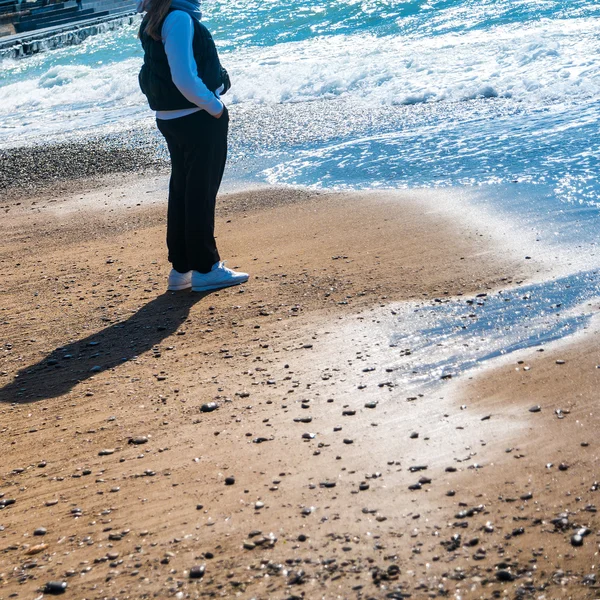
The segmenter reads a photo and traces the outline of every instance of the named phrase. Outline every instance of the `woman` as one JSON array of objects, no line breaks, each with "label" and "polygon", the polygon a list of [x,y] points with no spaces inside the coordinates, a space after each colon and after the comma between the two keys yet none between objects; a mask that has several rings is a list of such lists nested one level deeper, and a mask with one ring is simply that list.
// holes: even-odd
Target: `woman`
[{"label": "woman", "polygon": [[215,203],[226,161],[229,114],[219,97],[230,87],[228,74],[222,67],[211,35],[201,21],[200,0],[147,0],[138,4],[138,11],[147,11],[140,28],[139,35],[144,51],[144,63],[139,75],[140,86],[156,116],[158,128],[165,138],[169,149],[172,170],[170,179],[167,222],[168,257],[173,267],[168,279],[168,290],[208,291],[247,282],[249,275],[228,269],[220,259],[214,236]]}]

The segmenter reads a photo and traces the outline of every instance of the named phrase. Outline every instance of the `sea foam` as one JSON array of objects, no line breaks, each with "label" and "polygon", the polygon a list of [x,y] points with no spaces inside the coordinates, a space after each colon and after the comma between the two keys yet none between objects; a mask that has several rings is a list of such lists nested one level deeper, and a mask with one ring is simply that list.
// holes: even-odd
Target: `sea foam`
[{"label": "sea foam", "polygon": [[[232,104],[255,103],[273,104],[341,98],[357,100],[357,110],[364,110],[364,104],[406,105],[436,102],[455,102],[481,98],[507,98],[531,104],[586,101],[600,96],[600,22],[591,17],[494,26],[489,29],[431,36],[378,36],[365,33],[334,35],[272,45],[242,47],[222,54],[222,61],[230,70],[234,86],[225,101]],[[5,145],[58,131],[82,131],[103,122],[115,122],[126,113],[129,121],[150,115],[137,83],[137,75],[141,62],[141,53],[128,30],[127,51],[112,61],[98,60],[98,41],[91,43],[92,52],[86,53],[80,48],[66,61],[33,64],[30,77],[22,66],[11,82],[10,65],[2,65],[4,85],[0,89],[0,144]],[[112,33],[113,45],[119,41]],[[111,57],[105,50],[101,58]]]}]

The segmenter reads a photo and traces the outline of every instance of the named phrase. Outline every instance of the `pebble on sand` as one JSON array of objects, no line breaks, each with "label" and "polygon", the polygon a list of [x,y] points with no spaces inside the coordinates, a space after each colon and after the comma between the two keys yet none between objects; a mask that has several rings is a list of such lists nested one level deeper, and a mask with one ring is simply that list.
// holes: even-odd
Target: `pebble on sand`
[{"label": "pebble on sand", "polygon": [[140,445],[144,444],[148,442],[148,438],[145,436],[137,436],[130,438],[128,442],[130,444],[136,445]]},{"label": "pebble on sand", "polygon": [[52,595],[56,595],[65,593],[67,586],[67,582],[49,582],[45,584],[43,589],[43,593]]},{"label": "pebble on sand", "polygon": [[204,577],[206,568],[204,564],[199,566],[195,566],[190,569],[189,574],[190,579],[199,579],[203,577]]}]

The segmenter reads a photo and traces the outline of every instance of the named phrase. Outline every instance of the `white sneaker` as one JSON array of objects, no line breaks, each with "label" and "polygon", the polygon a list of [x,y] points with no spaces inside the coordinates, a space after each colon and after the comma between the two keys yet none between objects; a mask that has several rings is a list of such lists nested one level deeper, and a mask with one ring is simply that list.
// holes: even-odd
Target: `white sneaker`
[{"label": "white sneaker", "polygon": [[226,267],[223,261],[214,264],[209,273],[200,273],[193,270],[191,281],[192,291],[197,292],[208,291],[245,283],[249,278],[249,274],[234,271]]},{"label": "white sneaker", "polygon": [[185,273],[181,273],[173,269],[172,269],[169,275],[168,280],[168,290],[173,291],[177,291],[187,289],[191,287],[192,283],[192,270]]}]

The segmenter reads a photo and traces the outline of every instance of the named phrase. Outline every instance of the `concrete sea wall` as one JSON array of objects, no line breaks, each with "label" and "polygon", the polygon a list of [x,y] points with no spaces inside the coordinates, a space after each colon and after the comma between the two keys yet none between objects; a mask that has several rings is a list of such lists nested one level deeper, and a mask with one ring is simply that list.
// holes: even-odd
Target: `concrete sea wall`
[{"label": "concrete sea wall", "polygon": [[16,58],[33,54],[44,51],[66,46],[75,45],[80,43],[90,36],[110,31],[131,23],[139,19],[139,15],[128,13],[129,14],[113,15],[99,19],[64,26],[57,28],[42,30],[0,38],[0,60],[7,58]]}]

